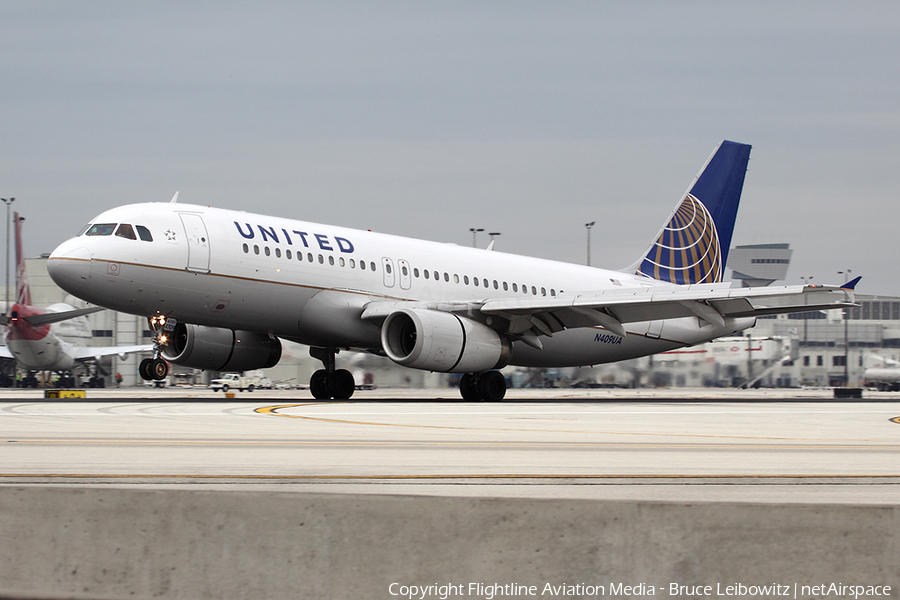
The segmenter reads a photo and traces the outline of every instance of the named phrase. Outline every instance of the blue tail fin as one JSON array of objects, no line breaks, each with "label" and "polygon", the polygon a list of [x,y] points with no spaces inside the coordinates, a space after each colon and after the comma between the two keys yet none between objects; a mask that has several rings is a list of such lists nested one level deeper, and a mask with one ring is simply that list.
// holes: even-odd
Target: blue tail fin
[{"label": "blue tail fin", "polygon": [[654,279],[678,284],[709,283],[722,281],[748,162],[751,146],[724,140],[715,150],[683,199],[637,266],[637,273]]}]

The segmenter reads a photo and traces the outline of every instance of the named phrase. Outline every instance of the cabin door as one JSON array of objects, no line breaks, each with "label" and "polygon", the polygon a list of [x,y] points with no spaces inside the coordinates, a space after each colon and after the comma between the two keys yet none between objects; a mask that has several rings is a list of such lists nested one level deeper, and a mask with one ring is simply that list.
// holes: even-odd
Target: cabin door
[{"label": "cabin door", "polygon": [[188,271],[203,273],[209,273],[210,255],[209,242],[207,230],[201,216],[196,214],[186,213],[178,213],[181,219],[185,228],[187,244],[188,244],[188,255],[186,267]]}]

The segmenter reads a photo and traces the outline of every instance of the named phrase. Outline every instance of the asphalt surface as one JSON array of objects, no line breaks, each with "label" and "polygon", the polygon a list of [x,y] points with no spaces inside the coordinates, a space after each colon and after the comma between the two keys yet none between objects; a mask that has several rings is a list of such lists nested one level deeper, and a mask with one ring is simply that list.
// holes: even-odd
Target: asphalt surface
[{"label": "asphalt surface", "polygon": [[506,400],[497,404],[461,402],[455,390],[359,390],[349,402],[320,402],[303,390],[238,393],[231,399],[204,389],[157,389],[88,390],[86,400],[44,400],[42,391],[0,391],[0,485],[63,485],[468,496],[811,503],[900,504],[900,422],[900,394],[866,392],[862,400],[836,401],[831,390],[511,390]]}]

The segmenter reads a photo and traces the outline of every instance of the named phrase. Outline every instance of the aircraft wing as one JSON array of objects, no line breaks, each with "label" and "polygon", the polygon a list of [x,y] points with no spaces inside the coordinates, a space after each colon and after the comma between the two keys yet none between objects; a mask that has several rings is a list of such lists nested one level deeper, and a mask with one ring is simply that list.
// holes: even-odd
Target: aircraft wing
[{"label": "aircraft wing", "polygon": [[597,292],[534,298],[500,298],[477,301],[433,302],[377,301],[366,305],[361,318],[379,320],[402,308],[418,308],[451,312],[459,314],[479,312],[488,316],[497,316],[509,322],[505,332],[514,335],[549,335],[570,328],[601,326],[623,337],[627,335],[624,325],[628,323],[695,316],[710,323],[722,326],[728,318],[757,317],[776,314],[836,309],[854,305],[854,287],[858,279],[841,287],[816,285],[738,288],[731,288],[729,283],[661,286],[605,290]]},{"label": "aircraft wing", "polygon": [[728,318],[756,317],[775,314],[835,309],[854,305],[853,287],[822,286],[818,285],[742,288],[730,288],[728,284],[693,284],[695,285],[616,290],[552,297],[514,299],[506,298],[486,301],[480,308],[480,312],[511,320],[510,333],[521,333],[534,329],[535,333],[548,335],[567,328],[601,326],[621,336],[626,336],[625,323],[695,316],[715,325],[723,325]]},{"label": "aircraft wing", "polygon": [[119,346],[99,347],[83,346],[76,349],[74,358],[79,361],[92,360],[98,360],[103,357],[108,356],[118,355],[123,358],[126,354],[144,352],[152,352],[155,347],[151,344],[145,345]]}]

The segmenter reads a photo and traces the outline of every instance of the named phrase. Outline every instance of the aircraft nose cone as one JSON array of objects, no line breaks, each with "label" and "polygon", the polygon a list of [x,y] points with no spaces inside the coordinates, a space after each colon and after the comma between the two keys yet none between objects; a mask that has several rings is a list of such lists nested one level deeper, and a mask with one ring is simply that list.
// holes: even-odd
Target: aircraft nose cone
[{"label": "aircraft nose cone", "polygon": [[72,239],[63,243],[51,253],[47,265],[48,272],[51,278],[59,287],[68,292],[76,295],[89,278],[91,266],[91,253],[78,239]]}]

